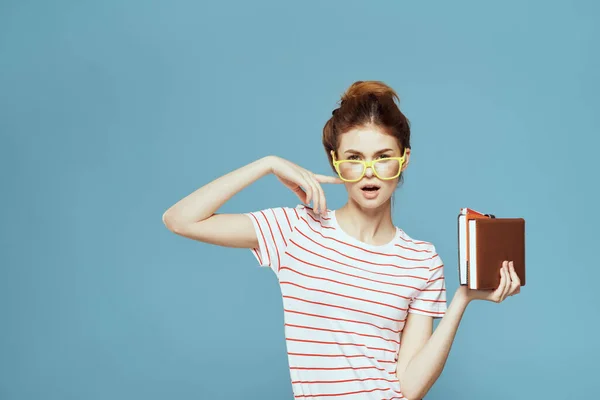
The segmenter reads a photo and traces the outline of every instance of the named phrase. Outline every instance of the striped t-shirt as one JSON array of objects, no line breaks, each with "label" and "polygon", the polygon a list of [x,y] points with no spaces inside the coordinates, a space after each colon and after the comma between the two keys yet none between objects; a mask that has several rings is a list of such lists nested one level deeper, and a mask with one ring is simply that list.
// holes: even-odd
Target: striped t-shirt
[{"label": "striped t-shirt", "polygon": [[369,245],[345,233],[337,223],[334,210],[328,210],[327,215],[315,214],[310,207],[299,205],[295,208],[279,207],[247,213],[252,221],[257,234],[259,247],[252,250],[260,266],[269,267],[277,275],[283,299],[286,344],[294,399],[372,399],[381,400],[402,399],[403,395],[396,374],[397,357],[400,344],[400,336],[409,312],[441,318],[446,310],[446,293],[442,261],[431,243],[414,240],[398,227],[394,240],[385,245]]}]

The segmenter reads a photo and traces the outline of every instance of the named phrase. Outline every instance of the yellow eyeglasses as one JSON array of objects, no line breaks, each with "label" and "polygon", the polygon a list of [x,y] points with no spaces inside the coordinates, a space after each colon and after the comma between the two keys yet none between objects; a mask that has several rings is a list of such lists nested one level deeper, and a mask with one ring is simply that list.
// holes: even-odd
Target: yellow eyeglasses
[{"label": "yellow eyeglasses", "polygon": [[356,182],[364,177],[367,168],[371,167],[374,174],[381,180],[389,180],[397,178],[400,174],[406,157],[406,148],[402,157],[390,157],[377,159],[369,161],[359,160],[336,160],[334,150],[331,151],[333,165],[339,176],[343,181],[350,182]]}]

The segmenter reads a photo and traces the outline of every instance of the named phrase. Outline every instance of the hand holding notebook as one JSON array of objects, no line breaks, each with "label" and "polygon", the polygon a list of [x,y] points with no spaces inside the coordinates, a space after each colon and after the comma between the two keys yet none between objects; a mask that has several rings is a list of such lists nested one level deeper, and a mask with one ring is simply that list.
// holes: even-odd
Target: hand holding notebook
[{"label": "hand holding notebook", "polygon": [[495,289],[471,289],[466,285],[460,285],[456,293],[460,293],[467,301],[476,300],[485,300],[500,303],[508,297],[520,293],[521,284],[514,268],[514,262],[510,261],[503,261],[502,266],[499,273],[500,279],[498,287]]},{"label": "hand holding notebook", "polygon": [[[502,279],[511,281],[512,285],[525,286],[526,281],[525,266],[525,220],[521,218],[497,218],[490,214],[484,214],[468,208],[463,208],[459,214],[458,221],[459,285],[472,289],[496,290],[503,283]],[[509,260],[513,265],[508,265]],[[514,288],[509,291],[518,290]]]}]

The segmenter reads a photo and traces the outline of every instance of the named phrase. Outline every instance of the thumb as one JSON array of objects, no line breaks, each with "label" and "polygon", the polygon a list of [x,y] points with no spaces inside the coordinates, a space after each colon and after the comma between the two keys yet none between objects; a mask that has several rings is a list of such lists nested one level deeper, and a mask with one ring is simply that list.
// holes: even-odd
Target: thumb
[{"label": "thumb", "polygon": [[316,180],[320,183],[325,183],[340,184],[344,183],[340,178],[332,176],[328,176],[319,174],[315,174],[315,176]]}]

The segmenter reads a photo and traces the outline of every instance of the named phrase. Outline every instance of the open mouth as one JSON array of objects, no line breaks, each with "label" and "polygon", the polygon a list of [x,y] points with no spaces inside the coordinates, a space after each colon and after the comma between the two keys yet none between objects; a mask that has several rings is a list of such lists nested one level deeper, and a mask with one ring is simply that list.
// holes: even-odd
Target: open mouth
[{"label": "open mouth", "polygon": [[379,186],[373,185],[367,185],[363,187],[362,186],[361,190],[370,192],[374,192],[378,190],[379,190]]}]

